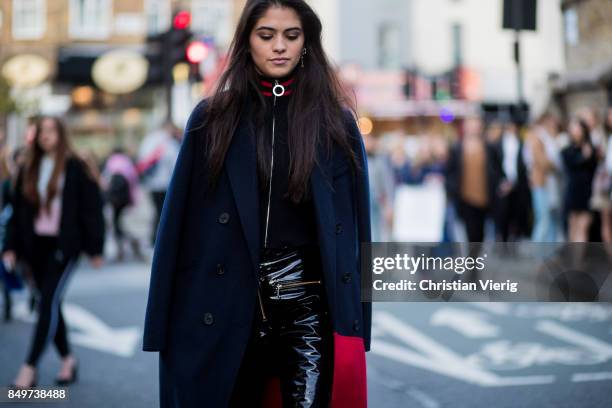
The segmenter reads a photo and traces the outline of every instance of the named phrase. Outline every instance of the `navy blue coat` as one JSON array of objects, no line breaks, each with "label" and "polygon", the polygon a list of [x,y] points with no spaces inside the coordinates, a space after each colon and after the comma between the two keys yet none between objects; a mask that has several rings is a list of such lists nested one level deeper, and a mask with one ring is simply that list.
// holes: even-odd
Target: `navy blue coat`
[{"label": "navy blue coat", "polygon": [[[231,142],[216,189],[211,192],[207,187],[207,171],[203,158],[202,124],[206,108],[206,100],[197,106],[190,117],[162,212],[153,260],[143,342],[144,351],[160,351],[160,398],[162,407],[223,407],[227,406],[249,337],[256,310],[256,277],[260,245],[256,152],[249,120],[241,120]],[[369,206],[366,157],[361,136],[354,120],[346,113],[346,126],[362,169],[354,175],[348,158],[337,148],[332,157],[314,168],[310,180],[315,208],[325,287],[334,334],[334,368],[332,402],[333,407],[366,407],[365,351],[370,349],[371,303],[361,303],[359,242],[370,242]]]}]

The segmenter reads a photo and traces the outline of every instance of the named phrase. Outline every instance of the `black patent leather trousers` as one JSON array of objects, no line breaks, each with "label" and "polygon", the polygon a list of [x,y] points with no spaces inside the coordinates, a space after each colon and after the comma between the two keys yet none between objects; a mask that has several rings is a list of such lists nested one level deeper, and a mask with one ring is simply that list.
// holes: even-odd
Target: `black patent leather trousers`
[{"label": "black patent leather trousers", "polygon": [[273,376],[279,377],[283,407],[328,407],[331,372],[331,339],[322,282],[322,275],[318,250],[310,247],[262,250],[259,272],[258,310],[252,333],[232,395],[231,407],[252,407],[261,405],[266,378]]}]

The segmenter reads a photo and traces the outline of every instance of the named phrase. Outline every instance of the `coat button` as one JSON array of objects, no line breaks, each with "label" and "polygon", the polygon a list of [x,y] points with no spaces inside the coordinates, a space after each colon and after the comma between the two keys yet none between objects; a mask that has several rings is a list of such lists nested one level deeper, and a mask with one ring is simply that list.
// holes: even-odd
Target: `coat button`
[{"label": "coat button", "polygon": [[216,267],[216,274],[220,276],[224,274],[225,273],[224,266],[221,264],[217,264]]},{"label": "coat button", "polygon": [[219,219],[218,217],[218,222],[222,224],[226,224],[229,222],[230,216],[229,214],[224,212],[225,213],[220,214]]},{"label": "coat button", "polygon": [[213,324],[214,320],[213,314],[208,312],[204,314],[204,320],[203,318],[204,324],[209,326]]},{"label": "coat button", "polygon": [[359,332],[360,328],[359,320],[355,320],[353,324],[353,329],[355,332]]},{"label": "coat button", "polygon": [[336,234],[341,234],[343,230],[342,224],[341,223],[337,223],[339,224],[336,224]]},{"label": "coat button", "polygon": [[350,272],[348,272],[343,275],[343,282],[347,284],[351,282],[352,281],[352,277]]}]

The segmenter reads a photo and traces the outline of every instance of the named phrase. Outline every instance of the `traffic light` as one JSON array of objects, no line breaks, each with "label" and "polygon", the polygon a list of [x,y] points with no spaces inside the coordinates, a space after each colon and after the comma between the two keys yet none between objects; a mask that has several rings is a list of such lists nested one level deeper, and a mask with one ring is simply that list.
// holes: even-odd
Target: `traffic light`
[{"label": "traffic light", "polygon": [[191,14],[186,11],[179,11],[174,14],[171,26],[167,31],[147,37],[147,49],[146,54],[149,61],[149,70],[148,83],[153,84],[172,84],[172,73],[174,68],[177,64],[189,62],[187,55],[187,49],[192,39],[193,34],[189,28],[191,23]]},{"label": "traffic light", "polygon": [[166,59],[166,65],[169,73],[177,63],[188,62],[187,55],[187,48],[192,38],[193,34],[189,28],[191,21],[191,14],[186,11],[179,11],[174,15],[172,25],[170,29],[166,34],[164,46],[164,55]]},{"label": "traffic light", "polygon": [[209,50],[208,46],[202,41],[197,40],[190,43],[187,48],[186,53],[186,57],[189,62],[193,64],[198,64],[204,60],[208,56]]}]

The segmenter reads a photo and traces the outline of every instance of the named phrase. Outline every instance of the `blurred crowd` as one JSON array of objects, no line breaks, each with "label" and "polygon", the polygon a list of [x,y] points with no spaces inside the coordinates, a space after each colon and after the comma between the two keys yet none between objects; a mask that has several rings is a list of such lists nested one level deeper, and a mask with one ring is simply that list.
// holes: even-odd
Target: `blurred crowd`
[{"label": "blurred crowd", "polygon": [[[395,133],[364,136],[369,158],[373,241],[404,241],[406,231],[426,223],[434,228],[435,241],[444,242],[522,241],[543,242],[612,242],[612,209],[611,202],[612,180],[612,107],[600,111],[586,107],[578,110],[565,120],[547,111],[531,123],[521,126],[510,120],[474,116],[461,119],[455,133],[450,135],[429,131],[414,135]],[[432,234],[424,234],[422,240],[431,241]],[[412,240],[419,239],[419,233],[409,235]],[[406,212],[412,213],[407,219]]]},{"label": "blurred crowd", "polygon": [[[368,154],[373,241],[406,241],[406,231],[412,240],[448,242],[521,241],[544,242],[612,242],[612,110],[611,106],[604,111],[588,108],[579,109],[565,121],[548,111],[527,126],[519,126],[510,120],[474,116],[460,119],[454,134],[429,131],[414,135],[396,133],[363,135]],[[104,206],[104,216],[115,247],[113,262],[126,261],[129,251],[133,260],[146,261],[145,248],[153,246],[162,206],[179,149],[182,131],[169,122],[144,137],[138,151],[130,152],[118,145],[105,157],[100,158],[92,151],[77,153],[95,182]],[[11,198],[16,187],[19,170],[31,167],[36,147],[43,135],[43,124],[50,117],[33,117],[28,122],[24,137],[24,145],[10,151],[5,147],[0,150],[0,239],[14,210]],[[146,198],[154,209],[150,224],[150,235],[145,241],[126,226],[126,216]],[[9,320],[11,307],[9,291],[23,283],[12,281],[22,275],[25,284],[32,288],[31,308],[36,304],[34,279],[25,271],[18,274],[6,274],[6,258],[0,267],[4,296],[4,317]],[[61,119],[53,118],[58,127],[65,128]],[[425,229],[434,229],[434,234],[424,234]]]}]

